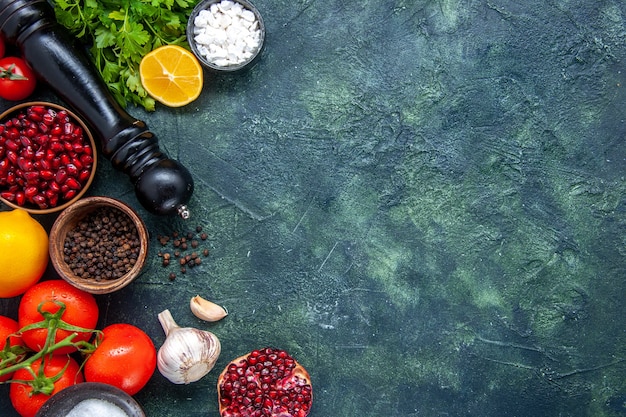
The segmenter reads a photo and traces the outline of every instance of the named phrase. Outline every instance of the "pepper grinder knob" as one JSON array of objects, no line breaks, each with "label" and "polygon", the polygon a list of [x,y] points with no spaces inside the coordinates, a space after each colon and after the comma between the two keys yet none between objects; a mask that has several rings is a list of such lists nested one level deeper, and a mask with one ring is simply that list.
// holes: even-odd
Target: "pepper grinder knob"
[{"label": "pepper grinder knob", "polygon": [[110,160],[115,168],[129,175],[139,202],[151,213],[161,215],[177,214],[185,218],[189,217],[187,205],[194,188],[192,176],[186,168],[177,161],[169,158],[159,148],[157,139],[143,121],[133,118],[116,102],[94,65],[87,57],[86,51],[56,20],[53,7],[47,0],[0,0],[0,32],[8,42],[16,44],[20,48],[22,55],[40,79],[49,85],[52,90],[89,124],[95,136],[99,138],[104,156]]}]

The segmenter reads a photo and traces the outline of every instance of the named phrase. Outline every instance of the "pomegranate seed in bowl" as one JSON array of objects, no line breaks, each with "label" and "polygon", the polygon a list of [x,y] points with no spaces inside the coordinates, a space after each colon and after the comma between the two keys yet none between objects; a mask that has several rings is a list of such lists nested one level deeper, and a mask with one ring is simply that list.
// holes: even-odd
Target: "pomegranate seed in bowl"
[{"label": "pomegranate seed in bowl", "polygon": [[14,208],[21,208],[33,213],[41,214],[55,212],[63,209],[82,196],[93,180],[96,168],[96,156],[94,139],[86,126],[75,114],[61,106],[52,103],[40,102],[30,102],[17,105],[0,115],[0,200]]}]

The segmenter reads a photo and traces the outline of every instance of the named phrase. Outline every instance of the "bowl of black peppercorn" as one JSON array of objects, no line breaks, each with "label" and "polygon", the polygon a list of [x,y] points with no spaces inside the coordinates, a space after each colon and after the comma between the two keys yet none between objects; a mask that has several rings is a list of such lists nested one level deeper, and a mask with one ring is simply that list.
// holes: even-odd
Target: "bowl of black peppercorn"
[{"label": "bowl of black peppercorn", "polygon": [[147,260],[149,237],[145,224],[135,211],[124,202],[110,197],[95,196],[83,198],[62,211],[52,226],[49,236],[49,249],[51,262],[60,277],[76,287],[92,294],[102,294],[114,292],[128,285],[139,275]]}]

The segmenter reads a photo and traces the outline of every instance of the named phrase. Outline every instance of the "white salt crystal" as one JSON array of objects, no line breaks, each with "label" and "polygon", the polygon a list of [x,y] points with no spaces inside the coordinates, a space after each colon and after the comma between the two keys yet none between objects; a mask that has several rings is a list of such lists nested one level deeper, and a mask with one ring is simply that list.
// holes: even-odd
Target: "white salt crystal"
[{"label": "white salt crystal", "polygon": [[242,19],[243,19],[249,22],[252,22],[256,20],[256,17],[252,11],[246,9],[242,11],[241,15]]}]

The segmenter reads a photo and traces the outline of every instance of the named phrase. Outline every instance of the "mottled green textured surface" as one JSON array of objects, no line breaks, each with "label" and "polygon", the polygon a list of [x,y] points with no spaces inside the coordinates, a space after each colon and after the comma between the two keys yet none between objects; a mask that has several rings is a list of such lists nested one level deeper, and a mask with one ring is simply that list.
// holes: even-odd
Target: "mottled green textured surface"
[{"label": "mottled green textured surface", "polygon": [[[217,416],[216,378],[227,361],[257,347],[272,345],[289,350],[312,374],[315,399],[311,417],[348,416],[626,416],[626,306],[626,174],[625,109],[626,4],[618,0],[445,0],[313,1],[257,0],[269,33],[261,63],[241,77],[208,78],[201,99],[180,110],[160,108],[152,115],[129,109],[158,133],[163,148],[190,168],[197,182],[189,220],[154,218],[138,207],[128,180],[104,162],[92,192],[122,198],[140,210],[154,235],[149,264],[137,282],[116,294],[98,297],[102,310],[102,325],[125,320],[142,326],[159,346],[164,338],[155,315],[169,307],[179,324],[212,330],[222,341],[222,354],[213,373],[191,386],[173,386],[157,374],[137,397],[149,417]],[[159,262],[157,235],[204,226],[212,252],[201,266],[171,282]],[[186,303],[198,293],[227,307],[231,315],[217,324],[205,324],[191,315]],[[13,415],[1,386],[0,415]],[[0,313],[12,314],[15,301],[0,301]]]}]

